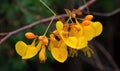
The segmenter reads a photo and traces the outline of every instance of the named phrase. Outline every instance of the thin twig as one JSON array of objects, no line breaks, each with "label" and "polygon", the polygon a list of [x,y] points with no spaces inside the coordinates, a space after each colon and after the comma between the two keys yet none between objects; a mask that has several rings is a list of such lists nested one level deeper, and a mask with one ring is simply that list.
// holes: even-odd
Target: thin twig
[{"label": "thin twig", "polygon": [[[51,16],[53,17],[46,18],[35,22],[25,26],[13,31],[9,32],[8,33],[5,37],[0,40],[0,44],[1,44],[8,39],[8,38],[17,33],[30,28],[37,25],[43,23],[48,22],[55,16]],[[81,11],[83,10],[87,7],[94,3],[96,0],[91,0],[89,1],[85,4],[79,7],[78,10]],[[62,15],[58,15],[58,16],[54,18],[57,19],[61,17],[68,17],[68,15],[64,14],[60,14]]]},{"label": "thin twig", "polygon": [[102,63],[98,55],[97,51],[93,48],[92,48],[94,51],[95,52],[93,56],[93,59],[97,67],[100,71],[106,71],[103,64]]},{"label": "thin twig", "polygon": [[79,7],[78,10],[80,10],[80,11],[85,9],[96,1],[97,0],[91,0],[89,1],[85,4],[84,5]]},{"label": "thin twig", "polygon": [[93,43],[98,46],[96,48],[100,50],[103,54],[113,67],[114,69],[114,71],[120,71],[119,67],[117,65],[112,57],[109,53],[107,50],[106,52],[106,50],[101,44],[96,41],[94,42]]},{"label": "thin twig", "polygon": [[5,36],[9,33],[0,33],[0,36]]},{"label": "thin twig", "polygon": [[[97,15],[98,16],[107,17],[112,16],[118,13],[120,13],[120,8],[117,9],[112,12],[108,13],[102,13],[90,12],[90,14]],[[86,13],[87,13],[87,12],[86,11]]]}]

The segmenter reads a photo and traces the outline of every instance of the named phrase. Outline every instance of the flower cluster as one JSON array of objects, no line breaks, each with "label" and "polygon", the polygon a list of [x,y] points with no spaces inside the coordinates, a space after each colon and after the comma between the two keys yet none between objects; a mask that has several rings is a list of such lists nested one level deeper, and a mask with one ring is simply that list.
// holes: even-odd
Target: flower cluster
[{"label": "flower cluster", "polygon": [[[70,14],[70,16],[68,20],[66,21],[60,21],[60,20],[56,22],[56,29],[51,33],[49,37],[44,36],[46,35],[40,36],[33,34],[35,33],[29,32],[28,32],[25,34],[26,38],[31,39],[33,39],[33,42],[29,45],[22,41],[18,41],[15,46],[16,48],[17,53],[23,58],[21,59],[29,59],[33,57],[39,53],[39,56],[40,62],[45,62],[46,58],[47,60],[46,53],[46,49],[48,49],[51,53],[54,59],[61,63],[65,62],[68,57],[73,57],[78,55],[78,51],[80,50],[84,52],[84,54],[88,56],[89,57],[91,57],[91,53],[92,55],[93,53],[92,49],[88,47],[88,42],[90,41],[97,36],[101,34],[103,28],[101,23],[97,21],[96,22],[90,21],[93,19],[93,15],[88,15],[86,16],[82,19],[77,18],[76,15],[77,14]],[[71,19],[74,18],[74,21]]]}]

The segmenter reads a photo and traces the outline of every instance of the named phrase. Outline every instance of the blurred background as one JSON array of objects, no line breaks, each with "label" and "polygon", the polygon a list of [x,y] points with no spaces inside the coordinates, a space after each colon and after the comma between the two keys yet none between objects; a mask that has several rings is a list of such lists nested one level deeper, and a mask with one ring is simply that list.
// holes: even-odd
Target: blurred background
[{"label": "blurred background", "polygon": [[[54,60],[51,56],[50,52],[48,50],[47,53],[47,61],[44,63],[40,63],[37,56],[34,57],[34,58],[27,60],[22,60],[20,56],[16,53],[15,48],[15,43],[20,40],[27,42],[25,43],[29,43],[32,42],[24,37],[24,33],[28,31],[34,32],[35,34],[42,35],[44,32],[49,22],[43,24],[37,25],[31,28],[24,31],[18,33],[9,38],[9,39],[0,45],[0,71],[120,71],[120,50],[119,52],[120,46],[120,0],[96,0],[96,2],[92,4],[89,8],[89,11],[91,12],[88,13],[86,9],[84,10],[83,11],[83,15],[87,14],[92,14],[94,15],[94,17],[93,21],[100,21],[103,25],[104,28],[102,34],[98,37],[97,37],[89,43],[92,47],[95,53],[91,58],[87,58],[84,54],[80,52],[78,57],[72,58],[68,58],[66,62],[62,63],[60,63]],[[4,33],[12,31],[39,20],[52,16],[51,12],[42,5],[39,0],[0,0],[0,33]],[[76,9],[80,6],[84,4],[85,3],[81,0],[42,0],[57,14],[63,14],[65,13],[64,8],[71,9]],[[0,36],[0,40],[1,39],[5,36]],[[48,33],[52,31],[52,29],[50,29]],[[53,21],[53,25],[55,24]],[[50,27],[53,28],[53,27],[54,26]]]}]

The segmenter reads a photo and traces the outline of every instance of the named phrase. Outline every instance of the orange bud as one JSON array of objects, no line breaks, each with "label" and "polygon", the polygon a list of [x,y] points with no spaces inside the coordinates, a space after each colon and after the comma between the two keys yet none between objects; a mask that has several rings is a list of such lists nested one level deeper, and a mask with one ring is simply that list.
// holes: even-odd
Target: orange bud
[{"label": "orange bud", "polygon": [[45,36],[39,36],[39,40],[42,41],[43,41],[44,37]]},{"label": "orange bud", "polygon": [[71,14],[72,19],[73,18],[76,18],[76,14]]},{"label": "orange bud", "polygon": [[52,41],[56,41],[54,34],[50,34],[50,36],[49,40]]},{"label": "orange bud", "polygon": [[88,26],[91,22],[92,21],[85,20],[82,22],[82,26]]},{"label": "orange bud", "polygon": [[39,36],[39,40],[44,44],[47,45],[48,43],[48,38],[47,38],[44,36]]},{"label": "orange bud", "polygon": [[45,38],[43,42],[46,44],[44,45],[48,45],[48,38]]},{"label": "orange bud", "polygon": [[25,32],[25,37],[29,39],[33,39],[37,37],[36,36],[35,34],[31,32],[27,32],[26,34]]},{"label": "orange bud", "polygon": [[88,15],[83,19],[85,20],[89,20],[90,22],[93,18],[93,15]]}]

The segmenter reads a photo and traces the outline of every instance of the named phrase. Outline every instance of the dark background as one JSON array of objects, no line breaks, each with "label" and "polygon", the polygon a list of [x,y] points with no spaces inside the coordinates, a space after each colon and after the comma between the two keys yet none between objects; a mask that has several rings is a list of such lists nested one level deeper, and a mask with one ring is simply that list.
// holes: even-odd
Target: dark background
[{"label": "dark background", "polygon": [[[85,10],[83,11],[83,15],[89,14],[93,14],[94,16],[93,22],[94,21],[100,21],[103,25],[103,31],[101,35],[97,37],[89,43],[94,51],[95,52],[91,58],[87,58],[82,52],[79,52],[79,56],[77,57],[72,58],[68,58],[66,62],[62,63],[60,63],[54,60],[51,56],[50,52],[48,51],[47,50],[47,55],[48,57],[46,62],[44,63],[40,63],[37,56],[33,58],[26,61],[27,60],[22,60],[15,50],[15,43],[20,40],[24,41],[28,43],[31,42],[24,37],[24,33],[28,31],[31,31],[35,33],[36,34],[41,35],[43,34],[45,29],[49,22],[47,23],[41,24],[26,30],[18,33],[9,38],[9,39],[0,45],[0,71],[120,71],[120,24],[120,0],[96,0],[96,2],[92,4],[89,8],[90,12],[88,14],[87,10]],[[32,23],[41,19],[47,18],[48,17],[53,16],[50,11],[43,6],[39,1],[40,0],[0,0],[0,33],[9,32],[17,29],[24,26]],[[77,9],[79,6],[84,4],[82,0],[42,0],[57,14],[63,14],[65,13],[64,8],[73,9]],[[4,36],[0,36],[0,39],[4,38],[2,37]],[[50,32],[53,30],[52,29],[48,31]],[[50,27],[53,28],[54,26]],[[54,22],[53,25],[55,24]]]}]

